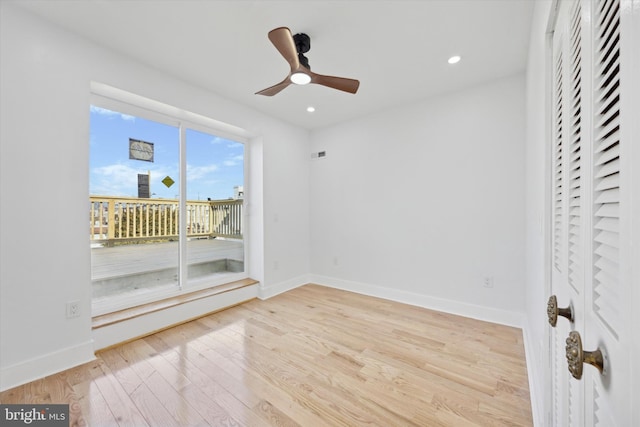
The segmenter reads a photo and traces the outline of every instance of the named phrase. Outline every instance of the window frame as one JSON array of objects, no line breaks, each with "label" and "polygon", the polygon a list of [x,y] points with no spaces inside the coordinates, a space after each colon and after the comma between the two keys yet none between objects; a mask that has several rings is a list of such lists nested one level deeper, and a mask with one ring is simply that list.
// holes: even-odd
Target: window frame
[{"label": "window frame", "polygon": [[186,213],[186,152],[187,148],[186,133],[187,129],[209,134],[243,144],[243,196],[242,200],[243,246],[244,267],[242,272],[231,272],[219,274],[214,278],[189,280],[187,276],[188,269],[187,260],[187,227],[185,214],[179,216],[178,284],[175,288],[155,291],[134,296],[109,298],[110,301],[97,304],[92,301],[92,316],[97,316],[168,298],[174,297],[227,284],[231,282],[249,278],[249,253],[250,229],[248,221],[247,203],[251,190],[249,184],[249,144],[251,139],[249,133],[242,129],[190,111],[175,107],[96,82],[92,82],[88,108],[94,106],[176,127],[179,132],[179,210]]}]

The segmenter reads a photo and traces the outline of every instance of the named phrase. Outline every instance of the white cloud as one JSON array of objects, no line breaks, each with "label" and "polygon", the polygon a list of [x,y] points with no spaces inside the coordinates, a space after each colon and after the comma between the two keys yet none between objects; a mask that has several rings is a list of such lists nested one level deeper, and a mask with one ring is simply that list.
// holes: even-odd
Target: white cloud
[{"label": "white cloud", "polygon": [[226,147],[229,148],[243,148],[244,144],[231,140],[216,136],[213,136],[213,137],[210,143],[215,145],[218,144],[226,143]]},{"label": "white cloud", "polygon": [[218,165],[211,165],[203,166],[199,166],[187,165],[187,177],[189,181],[198,180],[202,179],[208,175],[218,170]]},{"label": "white cloud", "polygon": [[122,196],[131,197],[137,197],[138,187],[138,174],[142,174],[151,173],[151,181],[152,191],[159,191],[165,186],[159,182],[166,176],[170,176],[177,181],[175,172],[165,168],[145,169],[136,168],[122,164],[114,164],[91,169],[91,194],[96,195]]},{"label": "white cloud", "polygon": [[119,164],[115,164],[92,169],[91,194],[101,195],[122,196],[130,196],[137,193],[137,176],[139,171],[128,166]]},{"label": "white cloud", "polygon": [[128,121],[135,121],[135,117],[130,115],[128,115],[110,110],[95,106],[91,105],[90,108],[91,113],[94,113],[114,118],[118,116],[123,120]]},{"label": "white cloud", "polygon": [[233,156],[223,162],[224,167],[225,166],[235,166],[239,164],[242,164],[244,158],[242,154],[235,156]]}]

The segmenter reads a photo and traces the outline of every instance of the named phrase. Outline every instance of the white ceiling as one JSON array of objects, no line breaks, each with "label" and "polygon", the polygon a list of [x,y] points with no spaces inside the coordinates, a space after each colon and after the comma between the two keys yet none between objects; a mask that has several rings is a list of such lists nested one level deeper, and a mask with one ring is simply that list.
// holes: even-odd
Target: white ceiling
[{"label": "white ceiling", "polygon": [[[524,71],[534,0],[379,0],[323,1],[301,0],[292,1],[152,0],[21,0],[16,3],[82,36],[192,84],[307,129],[315,129],[435,95],[479,84]],[[289,71],[288,64],[267,38],[267,33],[278,26],[288,26],[293,33],[303,32],[311,36],[311,49],[306,55],[315,73],[360,79],[360,90],[354,95],[316,85],[290,86],[272,98],[253,94],[281,81]],[[463,60],[453,67],[446,60],[454,54],[461,55]],[[305,111],[309,104],[317,108],[313,114]]]}]

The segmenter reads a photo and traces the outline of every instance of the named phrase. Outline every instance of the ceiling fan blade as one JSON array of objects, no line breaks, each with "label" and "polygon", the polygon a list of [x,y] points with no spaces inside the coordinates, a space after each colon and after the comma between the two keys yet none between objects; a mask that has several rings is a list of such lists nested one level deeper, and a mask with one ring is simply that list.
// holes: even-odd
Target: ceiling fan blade
[{"label": "ceiling fan blade", "polygon": [[291,81],[288,75],[283,81],[275,85],[255,93],[258,94],[268,96],[272,96],[278,93],[284,89],[291,84]]},{"label": "ceiling fan blade", "polygon": [[297,69],[300,65],[297,50],[290,30],[286,27],[279,27],[269,32],[268,35],[269,40],[270,40],[280,53],[290,65],[292,71]]},{"label": "ceiling fan blade", "polygon": [[318,74],[311,72],[308,73],[311,75],[311,83],[319,84],[325,86],[350,93],[355,94],[359,87],[360,82],[358,80],[346,78],[323,75]]}]

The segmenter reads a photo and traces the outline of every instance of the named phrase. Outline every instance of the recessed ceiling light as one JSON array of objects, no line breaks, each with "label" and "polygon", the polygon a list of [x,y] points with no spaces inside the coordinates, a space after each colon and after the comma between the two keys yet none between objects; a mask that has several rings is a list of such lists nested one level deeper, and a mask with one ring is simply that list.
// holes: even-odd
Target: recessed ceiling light
[{"label": "recessed ceiling light", "polygon": [[315,108],[312,106],[310,106],[306,108],[307,112],[311,113],[315,111]]},{"label": "recessed ceiling light", "polygon": [[453,56],[448,59],[448,63],[450,64],[454,64],[458,63],[461,59],[461,57],[457,55],[455,56]]}]

